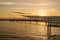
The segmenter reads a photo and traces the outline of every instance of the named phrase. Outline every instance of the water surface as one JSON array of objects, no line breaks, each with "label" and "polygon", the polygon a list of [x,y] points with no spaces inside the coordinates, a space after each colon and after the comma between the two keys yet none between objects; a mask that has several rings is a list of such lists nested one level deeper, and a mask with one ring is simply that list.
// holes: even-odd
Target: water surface
[{"label": "water surface", "polygon": [[[30,22],[27,21],[26,23],[23,21],[24,22],[18,21],[19,22],[15,21],[14,22],[12,21],[13,22],[7,21],[0,21],[0,36],[1,38],[0,39],[6,40],[4,39],[9,40],[47,40],[47,26],[45,22],[39,22],[37,25],[36,22],[32,22],[30,25]],[[59,32],[60,28],[56,27],[58,28],[54,27],[52,27],[51,30],[52,30],[51,33],[52,35],[57,34],[55,35],[60,35],[60,30]]]}]

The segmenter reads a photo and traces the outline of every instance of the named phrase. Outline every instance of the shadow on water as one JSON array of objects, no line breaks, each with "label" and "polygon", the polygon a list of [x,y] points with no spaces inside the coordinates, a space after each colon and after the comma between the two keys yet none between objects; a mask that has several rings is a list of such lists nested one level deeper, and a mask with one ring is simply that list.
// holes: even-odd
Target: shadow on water
[{"label": "shadow on water", "polygon": [[[0,35],[0,40],[45,40],[45,39],[38,37],[19,37],[12,35]],[[52,35],[50,40],[60,40],[60,35]],[[47,40],[47,39],[46,38],[46,40]]]},{"label": "shadow on water", "polygon": [[50,39],[48,40],[60,40],[60,35],[51,35]]},{"label": "shadow on water", "polygon": [[19,37],[12,35],[0,35],[0,40],[45,40],[43,38],[37,37]]}]

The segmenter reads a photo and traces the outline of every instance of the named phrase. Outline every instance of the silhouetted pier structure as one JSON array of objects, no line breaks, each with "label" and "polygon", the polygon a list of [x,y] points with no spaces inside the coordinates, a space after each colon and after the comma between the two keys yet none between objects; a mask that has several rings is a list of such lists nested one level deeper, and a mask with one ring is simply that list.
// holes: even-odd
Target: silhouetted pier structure
[{"label": "silhouetted pier structure", "polygon": [[48,40],[50,40],[51,36],[51,27],[60,27],[60,16],[24,16],[29,18],[25,19],[0,19],[0,21],[25,21],[26,24],[26,21],[30,21],[31,24],[32,21],[36,22],[37,25],[39,21],[40,22],[45,22],[47,26],[47,30]]},{"label": "silhouetted pier structure", "polygon": [[25,21],[26,24],[26,21],[30,21],[31,24],[32,21],[36,22],[37,25],[39,21],[40,22],[43,22],[48,23],[48,26],[52,26],[56,27],[60,26],[60,16],[24,16],[29,18],[22,19],[24,18],[16,19],[0,19],[0,21]]},{"label": "silhouetted pier structure", "polygon": [[[57,35],[51,35],[51,27],[60,27],[60,16],[25,16],[31,18],[35,18],[35,19],[38,23],[40,19],[40,22],[45,22],[47,26],[47,32],[48,40],[51,40],[51,37],[54,36],[54,39],[52,40],[55,40],[55,36]],[[37,20],[38,18],[38,22]],[[48,23],[48,24],[47,25],[47,23]]]}]

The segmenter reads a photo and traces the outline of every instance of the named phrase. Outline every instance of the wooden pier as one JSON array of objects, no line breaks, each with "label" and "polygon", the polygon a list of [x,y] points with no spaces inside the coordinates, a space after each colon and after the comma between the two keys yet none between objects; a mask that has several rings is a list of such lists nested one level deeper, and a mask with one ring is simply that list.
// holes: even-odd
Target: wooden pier
[{"label": "wooden pier", "polygon": [[[30,25],[32,21],[36,22],[36,24],[38,24],[38,22],[45,22],[47,24],[47,35],[48,35],[48,40],[50,40],[51,37],[51,27],[60,27],[60,16],[52,16],[50,17],[50,16],[35,17],[35,16],[33,16],[31,17],[31,16],[25,16],[28,17],[28,19],[0,19],[0,21],[25,21],[26,24],[26,21],[30,21]],[[48,23],[48,24],[47,23]]]}]

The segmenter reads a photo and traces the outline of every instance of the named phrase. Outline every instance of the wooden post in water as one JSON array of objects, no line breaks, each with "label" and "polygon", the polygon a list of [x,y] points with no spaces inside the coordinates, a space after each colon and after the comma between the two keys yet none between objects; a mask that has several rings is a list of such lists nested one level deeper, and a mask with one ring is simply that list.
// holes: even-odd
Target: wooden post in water
[{"label": "wooden post in water", "polygon": [[25,22],[26,24],[26,19]]},{"label": "wooden post in water", "polygon": [[30,19],[30,23],[31,25],[31,21]]},{"label": "wooden post in water", "polygon": [[36,21],[36,24],[38,24],[38,21]]},{"label": "wooden post in water", "polygon": [[47,31],[48,40],[52,39],[51,38],[51,23],[50,18],[48,18],[48,22]]}]

